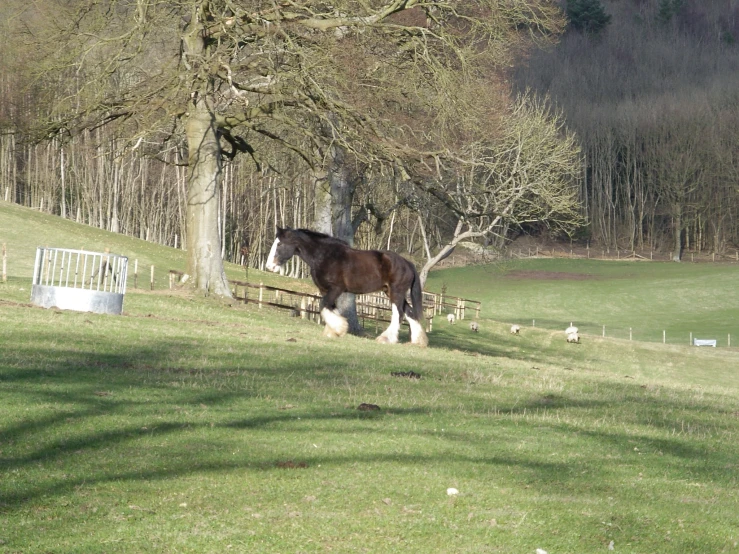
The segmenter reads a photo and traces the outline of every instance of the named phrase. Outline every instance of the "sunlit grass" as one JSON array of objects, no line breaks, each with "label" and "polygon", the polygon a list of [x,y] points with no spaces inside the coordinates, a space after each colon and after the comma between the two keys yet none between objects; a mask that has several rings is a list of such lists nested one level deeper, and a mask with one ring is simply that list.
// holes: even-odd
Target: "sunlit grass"
[{"label": "sunlit grass", "polygon": [[[432,273],[432,289],[441,280],[449,284],[449,293],[484,300],[479,334],[437,318],[427,350],[403,344],[381,346],[366,338],[325,339],[318,325],[286,316],[283,312],[163,290],[127,292],[122,317],[39,309],[28,305],[30,275],[14,270],[0,294],[0,552],[466,552],[605,552],[612,540],[616,552],[733,552],[738,541],[739,379],[736,350],[605,338],[586,332],[580,345],[565,344],[560,321],[605,306],[623,322],[629,309],[609,300],[619,281],[637,280],[646,288],[671,274],[620,276],[619,272],[639,266],[610,265],[607,274],[567,293],[569,309],[550,299],[547,282],[510,283],[498,267]],[[522,321],[533,311],[552,328],[524,326],[521,336],[509,335],[507,322]],[[548,271],[578,271],[578,265],[541,264]],[[733,300],[714,305],[714,314],[731,313]],[[422,379],[393,378],[391,372],[420,372]],[[682,266],[684,285],[688,289],[693,269]],[[481,276],[493,271],[490,291],[481,284]],[[380,411],[359,411],[360,403],[376,404]],[[173,249],[161,249],[162,265]]]},{"label": "sunlit grass", "polygon": [[429,289],[438,292],[445,283],[450,294],[482,301],[482,317],[507,322],[550,329],[564,329],[571,321],[585,333],[602,336],[604,326],[607,337],[629,339],[629,329],[634,340],[662,342],[664,330],[666,342],[673,344],[690,344],[690,336],[717,339],[720,346],[726,347],[731,333],[735,347],[739,345],[739,297],[733,293],[739,274],[739,265],[733,264],[608,261],[594,260],[530,259],[466,268],[432,272],[427,285]]}]

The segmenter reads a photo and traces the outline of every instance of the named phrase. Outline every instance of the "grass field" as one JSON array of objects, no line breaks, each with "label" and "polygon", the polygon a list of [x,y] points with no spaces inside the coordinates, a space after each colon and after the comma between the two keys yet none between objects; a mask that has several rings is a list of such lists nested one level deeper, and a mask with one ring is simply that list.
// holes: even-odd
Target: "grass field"
[{"label": "grass field", "polygon": [[[164,290],[127,292],[122,317],[46,310],[29,306],[31,264],[36,244],[110,250],[172,270],[184,268],[181,252],[106,233],[0,203],[0,242],[8,242],[10,279],[0,290],[0,553],[159,552],[411,552],[586,553],[604,551],[650,553],[739,551],[739,350],[624,340],[587,333],[580,345],[565,344],[562,324],[629,326],[636,316],[659,328],[671,321],[676,334],[705,321],[727,334],[736,320],[736,300],[728,293],[737,267],[542,260],[431,273],[430,288],[484,301],[479,334],[437,318],[427,350],[404,345],[380,346],[365,338],[324,339],[317,325],[287,317],[285,313]],[[537,327],[525,326],[520,337],[508,335],[508,323],[537,318]],[[394,377],[391,372],[420,372],[421,379]],[[703,290],[695,301],[680,296],[698,287]],[[357,410],[361,403],[377,404],[379,411]]]},{"label": "grass field", "polygon": [[601,336],[604,325],[607,337],[628,338],[631,327],[633,340],[662,342],[664,330],[667,343],[689,345],[691,332],[694,337],[717,339],[720,346],[726,346],[730,335],[739,347],[739,297],[736,293],[739,276],[739,265],[735,263],[686,263],[548,259],[530,259],[430,273],[427,286],[438,291],[446,282],[451,294],[483,301],[482,317],[529,326],[535,321],[536,326],[552,329],[564,329],[571,321],[584,333]]}]

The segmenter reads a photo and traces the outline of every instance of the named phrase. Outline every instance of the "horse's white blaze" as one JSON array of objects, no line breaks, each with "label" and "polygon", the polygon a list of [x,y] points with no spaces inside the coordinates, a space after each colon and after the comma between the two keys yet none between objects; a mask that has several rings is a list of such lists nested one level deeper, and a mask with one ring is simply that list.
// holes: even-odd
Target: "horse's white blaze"
[{"label": "horse's white blaze", "polygon": [[324,308],[321,311],[321,316],[328,327],[338,336],[344,336],[348,331],[348,321],[343,317],[334,311]]},{"label": "horse's white blaze", "polygon": [[411,343],[423,346],[428,346],[428,338],[424,329],[420,322],[405,315],[410,327],[411,339]]},{"label": "horse's white blaze", "polygon": [[276,256],[276,252],[279,242],[280,242],[278,238],[276,238],[272,246],[267,258],[266,269],[270,271],[277,272],[281,272],[281,266],[277,264]]}]

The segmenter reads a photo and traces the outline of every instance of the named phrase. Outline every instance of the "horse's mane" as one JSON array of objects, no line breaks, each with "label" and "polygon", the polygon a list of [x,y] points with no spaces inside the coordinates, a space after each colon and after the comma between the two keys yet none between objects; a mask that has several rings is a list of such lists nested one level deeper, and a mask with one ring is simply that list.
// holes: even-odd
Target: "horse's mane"
[{"label": "horse's mane", "polygon": [[315,231],[307,229],[294,229],[293,232],[298,232],[303,234],[315,240],[319,240],[323,242],[334,242],[339,243],[345,246],[350,246],[347,242],[338,238],[322,233]]}]

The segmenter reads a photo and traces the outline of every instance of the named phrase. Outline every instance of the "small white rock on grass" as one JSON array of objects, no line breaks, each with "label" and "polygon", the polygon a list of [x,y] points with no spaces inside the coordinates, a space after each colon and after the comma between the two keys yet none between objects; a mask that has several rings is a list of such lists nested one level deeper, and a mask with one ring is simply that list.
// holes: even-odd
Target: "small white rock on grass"
[{"label": "small white rock on grass", "polygon": [[447,489],[447,495],[452,496],[459,494],[459,491],[455,488],[451,487]]}]

